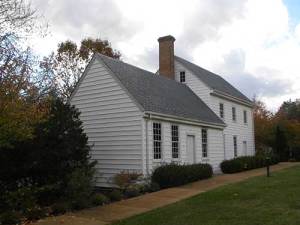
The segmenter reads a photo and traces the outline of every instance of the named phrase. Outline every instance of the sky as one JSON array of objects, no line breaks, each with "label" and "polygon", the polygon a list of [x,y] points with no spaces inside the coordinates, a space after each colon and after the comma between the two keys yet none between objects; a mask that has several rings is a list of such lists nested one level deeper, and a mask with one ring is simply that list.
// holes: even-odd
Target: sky
[{"label": "sky", "polygon": [[69,0],[32,0],[33,5],[49,24],[49,35],[45,37],[37,37],[32,40],[32,47],[41,55],[46,55],[56,50],[58,42],[69,40],[79,43],[81,39],[88,37],[106,39],[110,41],[113,47],[121,52],[122,60],[153,72],[158,69],[158,37],[171,34],[176,38],[175,45],[175,54],[191,61],[202,67],[220,75],[240,90],[250,98],[254,96],[264,101],[269,109],[275,111],[283,101],[300,99],[300,0],[186,0],[182,1],[168,0]]}]

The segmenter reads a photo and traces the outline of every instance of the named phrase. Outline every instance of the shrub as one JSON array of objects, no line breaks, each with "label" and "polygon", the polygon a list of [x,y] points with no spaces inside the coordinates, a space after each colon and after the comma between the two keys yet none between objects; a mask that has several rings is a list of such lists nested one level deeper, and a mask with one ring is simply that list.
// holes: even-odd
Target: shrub
[{"label": "shrub", "polygon": [[[220,165],[221,169],[223,173],[235,173],[247,170],[249,170],[263,167],[267,165],[267,158],[262,156],[241,156],[243,157],[239,157],[232,159],[228,160],[224,160]],[[270,156],[272,157],[269,157],[269,164],[272,165],[277,164],[279,161],[278,157],[274,156]]]},{"label": "shrub", "polygon": [[187,183],[211,177],[213,173],[212,168],[209,164],[201,164],[185,165],[171,164],[167,164],[169,165],[164,165],[157,168],[154,171],[151,178],[152,182],[157,183],[161,188],[165,188],[170,187],[182,185]]},{"label": "shrub", "polygon": [[131,197],[135,197],[141,194],[141,192],[142,186],[138,184],[133,184],[131,185],[130,185],[127,187],[126,188],[124,191],[124,195],[130,198]]},{"label": "shrub", "polygon": [[45,209],[39,207],[36,207],[29,209],[25,211],[25,216],[27,219],[31,221],[31,220],[35,220],[42,219],[40,218],[46,217],[47,214]]},{"label": "shrub", "polygon": [[81,169],[76,169],[70,176],[67,183],[66,188],[65,186],[66,199],[71,202],[71,204],[72,208],[76,210],[84,208],[89,207],[91,203],[91,198],[93,191],[94,177],[93,179],[94,170],[90,168],[79,168]]},{"label": "shrub", "polygon": [[108,197],[103,194],[99,193],[95,193],[97,194],[94,194],[92,201],[93,205],[97,205],[95,206],[102,205],[108,203],[109,203],[109,201]]},{"label": "shrub", "polygon": [[9,211],[7,212],[6,212],[0,215],[0,224],[7,225],[11,225],[20,224],[21,222],[21,218],[20,214],[14,211]]},{"label": "shrub", "polygon": [[151,182],[149,187],[149,191],[151,192],[155,192],[160,190],[160,188],[159,184],[155,182]]},{"label": "shrub", "polygon": [[65,202],[58,202],[54,204],[54,206],[53,204],[51,208],[52,210],[52,214],[54,215],[58,215],[66,213],[70,208],[69,204]]},{"label": "shrub", "polygon": [[118,201],[122,199],[123,197],[122,192],[119,190],[115,189],[111,191],[108,195],[111,201]]},{"label": "shrub", "polygon": [[113,179],[114,184],[116,184],[119,188],[124,189],[131,184],[136,182],[141,175],[140,173],[127,171],[121,171],[120,173],[115,175]]}]

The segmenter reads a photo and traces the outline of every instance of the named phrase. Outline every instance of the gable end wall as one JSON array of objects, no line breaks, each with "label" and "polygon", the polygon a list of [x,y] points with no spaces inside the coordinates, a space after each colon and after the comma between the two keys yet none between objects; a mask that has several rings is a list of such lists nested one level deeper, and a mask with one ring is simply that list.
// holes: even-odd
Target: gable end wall
[{"label": "gable end wall", "polygon": [[100,60],[94,60],[79,85],[71,100],[71,104],[76,106],[81,113],[80,118],[83,123],[84,130],[88,137],[88,144],[92,147],[91,156],[93,160],[97,160],[96,171],[96,186],[101,186],[103,187],[112,185],[112,177],[116,174],[124,170],[128,170],[142,172],[142,113],[133,100],[129,96],[116,79]]}]

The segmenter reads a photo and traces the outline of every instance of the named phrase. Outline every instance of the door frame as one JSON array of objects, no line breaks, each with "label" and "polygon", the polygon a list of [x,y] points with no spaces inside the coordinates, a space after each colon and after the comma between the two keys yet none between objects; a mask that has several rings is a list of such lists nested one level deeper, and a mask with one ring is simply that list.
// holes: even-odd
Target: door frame
[{"label": "door frame", "polygon": [[[187,159],[189,158],[188,155],[188,138],[189,136],[193,137],[193,162],[190,164],[195,164],[196,162],[196,135],[193,133],[187,133],[186,136],[186,154],[187,158],[186,156]],[[189,163],[191,162],[187,162],[189,161],[187,160],[186,159],[187,163]]]}]

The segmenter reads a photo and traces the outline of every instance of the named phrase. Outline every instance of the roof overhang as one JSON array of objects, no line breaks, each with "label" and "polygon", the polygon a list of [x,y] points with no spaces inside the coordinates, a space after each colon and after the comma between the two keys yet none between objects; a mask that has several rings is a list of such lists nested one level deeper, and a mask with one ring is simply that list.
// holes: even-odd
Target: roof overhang
[{"label": "roof overhang", "polygon": [[228,100],[244,105],[248,107],[253,108],[254,106],[253,102],[249,101],[246,101],[242,99],[238,98],[235,97],[227,94],[223,92],[215,90],[214,88],[213,91],[214,92],[209,93],[213,96],[219,97],[224,99]]},{"label": "roof overhang", "polygon": [[144,118],[149,119],[154,119],[171,122],[180,123],[184,124],[197,126],[214,128],[215,129],[219,129],[223,130],[226,126],[226,124],[211,123],[203,121],[196,120],[185,118],[175,116],[171,115],[163,114],[149,111],[145,111],[144,114]]}]

